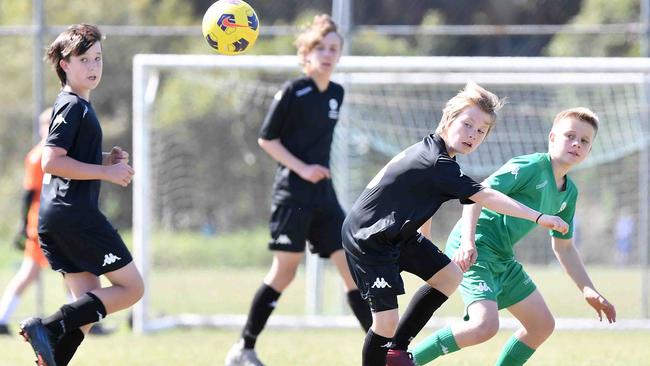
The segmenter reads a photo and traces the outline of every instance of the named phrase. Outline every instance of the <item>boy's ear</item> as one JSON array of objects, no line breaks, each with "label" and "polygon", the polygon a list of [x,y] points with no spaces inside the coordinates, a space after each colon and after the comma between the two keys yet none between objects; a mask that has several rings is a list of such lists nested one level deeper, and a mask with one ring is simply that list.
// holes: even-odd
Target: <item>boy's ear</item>
[{"label": "boy's ear", "polygon": [[60,65],[61,69],[67,72],[68,70],[68,64],[65,59],[61,59],[59,62],[59,67]]},{"label": "boy's ear", "polygon": [[549,138],[549,142],[554,142],[555,136],[554,132],[551,130],[549,133],[548,140]]}]

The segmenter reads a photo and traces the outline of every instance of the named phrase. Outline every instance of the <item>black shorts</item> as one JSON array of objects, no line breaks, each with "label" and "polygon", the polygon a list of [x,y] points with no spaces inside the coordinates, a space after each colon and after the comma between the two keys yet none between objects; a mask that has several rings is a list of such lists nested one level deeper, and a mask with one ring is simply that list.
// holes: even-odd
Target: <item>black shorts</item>
[{"label": "black shorts", "polygon": [[40,245],[53,270],[63,273],[71,273],[90,272],[97,276],[120,269],[132,261],[132,257],[128,249],[118,233],[107,220],[97,225],[81,229],[67,228],[39,232]]},{"label": "black shorts", "polygon": [[328,258],[333,252],[342,249],[341,228],[345,215],[337,201],[326,205],[315,208],[309,208],[286,205],[273,205],[269,227],[271,236],[268,247],[272,250],[292,252],[304,252],[307,240],[309,243],[309,250],[323,258]]},{"label": "black shorts", "polygon": [[451,260],[430,241],[419,233],[399,244],[400,253],[396,263],[376,264],[368,264],[363,262],[363,258],[356,258],[350,255],[346,256],[352,275],[364,299],[367,299],[373,312],[378,312],[398,308],[397,296],[404,293],[404,284],[400,272],[405,271],[413,274],[427,281],[435,274],[449,264]]}]

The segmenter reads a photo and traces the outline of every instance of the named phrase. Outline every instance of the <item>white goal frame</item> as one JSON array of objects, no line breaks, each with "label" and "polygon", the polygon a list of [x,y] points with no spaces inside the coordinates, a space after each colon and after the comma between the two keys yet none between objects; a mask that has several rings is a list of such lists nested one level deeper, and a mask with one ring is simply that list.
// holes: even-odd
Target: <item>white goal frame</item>
[{"label": "white goal frame", "polygon": [[[533,57],[377,57],[343,56],[337,68],[338,78],[344,83],[353,79],[373,83],[372,73],[388,74],[393,73],[402,80],[409,77],[409,73],[417,73],[412,81],[450,83],[470,79],[480,82],[498,82],[513,73],[524,73],[537,80],[543,81],[547,73],[561,74],[572,82],[580,83],[582,73],[594,74],[598,73],[614,82],[633,81],[644,85],[645,99],[640,104],[645,111],[644,115],[650,117],[650,58],[555,58]],[[133,164],[137,174],[133,182],[133,225],[134,259],[147,284],[150,266],[149,246],[151,214],[150,202],[146,199],[150,176],[150,108],[155,98],[158,82],[158,71],[168,69],[194,69],[198,70],[217,68],[240,69],[258,69],[282,71],[296,71],[298,63],[297,56],[243,56],[138,54],[133,60]],[[650,123],[646,120],[643,124],[646,147],[642,150],[639,168],[639,226],[640,261],[643,267],[642,288],[642,312],[639,319],[629,319],[619,322],[615,329],[650,329],[649,313],[648,232],[649,214],[648,205],[650,201],[649,182],[650,159],[648,145],[650,133]],[[200,316],[192,313],[153,319],[148,310],[149,298],[146,290],[143,299],[133,307],[133,328],[136,333],[143,333],[178,326],[242,326],[246,316]],[[269,322],[269,326],[304,327],[340,327],[357,326],[350,316],[318,316],[320,260],[308,257],[307,316],[273,316]],[[585,319],[558,319],[558,329],[600,328],[592,322],[585,325]],[[428,324],[437,326],[448,323],[450,319],[438,319]],[[342,193],[341,202],[348,205],[352,198]],[[517,326],[506,321],[502,326],[511,327]]]}]

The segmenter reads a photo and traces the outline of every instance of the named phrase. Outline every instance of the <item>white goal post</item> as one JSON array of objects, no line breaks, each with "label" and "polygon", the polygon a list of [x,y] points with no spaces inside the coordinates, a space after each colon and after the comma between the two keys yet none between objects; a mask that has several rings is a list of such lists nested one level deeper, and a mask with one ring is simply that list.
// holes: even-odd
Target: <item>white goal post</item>
[{"label": "white goal post", "polygon": [[[635,171],[628,173],[627,179],[633,176],[636,181],[627,201],[635,204],[639,264],[642,272],[640,318],[647,318],[649,314],[648,233],[649,213],[650,155],[648,149],[650,130],[650,59],[635,58],[405,57],[377,57],[343,56],[337,68],[335,79],[346,86],[346,98],[335,140],[337,146],[332,158],[336,187],[344,208],[348,208],[367,179],[360,171],[368,167],[368,163],[359,158],[369,149],[389,156],[435,127],[434,116],[425,108],[418,105],[412,108],[401,97],[401,92],[420,91],[419,85],[425,85],[428,93],[438,93],[439,86],[447,86],[439,95],[442,102],[449,96],[448,90],[459,90],[468,79],[485,86],[501,88],[532,102],[524,108],[539,110],[552,118],[557,109],[546,111],[562,104],[547,98],[572,98],[583,101],[581,93],[593,86],[600,91],[592,97],[606,111],[607,105],[616,110],[615,121],[606,122],[599,135],[602,147],[594,152],[586,164],[590,166],[616,166],[615,158],[631,154],[635,156]],[[200,75],[211,70],[244,70],[289,73],[299,69],[296,56],[240,56],[139,54],[133,58],[133,165],[137,174],[133,182],[133,238],[135,262],[148,284],[151,262],[150,243],[153,220],[150,193],[152,182],[152,110],[161,80],[161,73],[185,70]],[[478,176],[488,174],[511,156],[527,151],[529,140],[536,140],[536,147],[544,146],[546,125],[531,127],[525,124],[516,131],[499,127],[475,156],[463,158],[463,167]],[[245,320],[244,314],[224,315],[168,314],[163,317],[155,317],[149,309],[150,294],[147,290],[142,300],[133,308],[133,330],[140,333],[177,326],[241,326]],[[322,316],[317,310],[321,301],[319,286],[320,261],[311,259],[306,273],[312,273],[305,316],[272,316],[269,325],[317,327],[356,326],[347,316]],[[558,319],[558,327],[576,329],[594,326],[579,319]],[[626,319],[616,327],[650,329],[648,320]],[[535,89],[573,87],[557,97],[548,92],[539,95],[533,94]],[[374,120],[378,114],[391,121],[381,125]],[[527,85],[521,88],[504,89],[510,85]],[[431,109],[438,110],[443,106],[439,103]],[[377,113],[379,106],[389,108]],[[617,103],[627,97],[623,106]]]}]

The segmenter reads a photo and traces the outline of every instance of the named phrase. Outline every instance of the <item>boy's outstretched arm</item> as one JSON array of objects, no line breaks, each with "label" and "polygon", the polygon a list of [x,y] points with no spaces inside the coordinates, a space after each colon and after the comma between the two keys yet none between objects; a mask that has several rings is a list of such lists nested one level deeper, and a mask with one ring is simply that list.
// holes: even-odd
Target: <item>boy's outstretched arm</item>
[{"label": "boy's outstretched arm", "polygon": [[461,220],[461,235],[459,248],[454,255],[452,261],[456,263],[463,272],[466,272],[475,262],[478,255],[475,243],[475,237],[476,227],[482,207],[481,204],[474,204],[464,205]]},{"label": "boy's outstretched arm", "polygon": [[469,199],[491,210],[510,216],[517,217],[529,220],[549,229],[557,231],[563,234],[568,233],[568,224],[559,217],[550,215],[543,214],[526,206],[498,191],[490,188],[486,188],[469,197]]},{"label": "boy's outstretched arm", "polygon": [[603,296],[597,291],[587,273],[578,251],[573,244],[573,239],[562,239],[553,237],[552,242],[553,252],[564,269],[581,291],[588,304],[595,309],[601,322],[603,312],[610,323],[616,322],[616,311],[614,306]]}]

